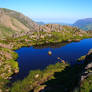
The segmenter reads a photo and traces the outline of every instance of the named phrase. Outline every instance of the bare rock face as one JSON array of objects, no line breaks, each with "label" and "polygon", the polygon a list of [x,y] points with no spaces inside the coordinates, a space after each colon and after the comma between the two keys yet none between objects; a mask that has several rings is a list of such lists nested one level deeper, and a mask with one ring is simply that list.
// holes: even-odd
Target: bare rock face
[{"label": "bare rock face", "polygon": [[88,64],[85,68],[85,69],[89,69],[92,68],[92,62]]},{"label": "bare rock face", "polygon": [[88,76],[92,75],[92,61],[91,63],[92,59],[92,50],[91,48],[86,56],[86,62],[91,62],[89,63],[85,66],[85,67],[83,72],[81,76],[81,81],[82,81],[88,77]]},{"label": "bare rock face", "polygon": [[23,33],[27,32],[31,32],[38,31],[39,26],[37,25],[39,24],[37,24],[29,18],[26,16],[25,16],[22,14],[18,12],[11,10],[3,8],[0,8],[0,38],[3,38],[7,36],[12,36],[12,34],[20,33],[23,32],[21,33],[25,32]]},{"label": "bare rock face", "polygon": [[10,17],[12,17],[16,19],[30,29],[30,30],[36,26],[38,26],[38,24],[33,21],[28,17],[23,15],[22,13],[16,12],[16,11],[3,8],[0,8],[1,14],[8,15]]},{"label": "bare rock face", "polygon": [[45,32],[50,32],[54,31],[58,32],[62,31],[63,27],[61,25],[57,24],[45,24],[47,25],[40,26],[40,30],[47,31]]}]

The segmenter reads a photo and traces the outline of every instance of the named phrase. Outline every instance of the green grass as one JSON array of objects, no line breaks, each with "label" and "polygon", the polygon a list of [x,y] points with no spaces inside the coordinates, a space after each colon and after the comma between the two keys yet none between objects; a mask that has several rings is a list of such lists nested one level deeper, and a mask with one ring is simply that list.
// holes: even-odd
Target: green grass
[{"label": "green grass", "polygon": [[[71,69],[70,67],[68,70],[65,69],[67,65],[67,64],[65,65],[61,63],[57,63],[56,65],[52,65],[48,66],[45,70],[41,71],[39,70],[33,71],[32,70],[29,74],[24,80],[15,82],[11,88],[10,89],[11,92],[28,92],[32,90],[36,90],[34,91],[40,90],[41,87],[49,86],[50,85],[52,87],[57,83],[61,85],[60,83],[62,82],[63,87],[61,87],[62,92],[64,92],[64,88],[68,88],[68,90],[72,90],[72,88],[76,85],[74,84],[78,81],[77,78],[78,76],[75,74],[80,74],[80,70],[81,68],[79,66]],[[9,77],[10,76],[14,73],[15,69],[19,71],[18,64],[15,60],[19,57],[18,56],[13,50],[15,50],[22,47],[23,46],[38,45],[40,46],[42,44],[46,44],[47,42],[50,43],[57,43],[66,41],[70,40],[73,41],[80,40],[84,38],[89,38],[89,34],[87,34],[83,33],[82,36],[79,36],[79,34],[77,34],[80,30],[76,28],[72,28],[65,26],[64,25],[64,29],[62,31],[58,32],[50,32],[51,36],[47,36],[49,35],[45,32],[39,32],[40,35],[45,35],[45,37],[43,38],[38,39],[34,38],[32,40],[29,35],[25,35],[21,37],[16,38],[12,38],[7,36],[6,40],[0,41],[0,43],[8,45],[8,44],[12,43],[13,47],[12,46],[11,50],[8,48],[0,48],[0,51],[4,51],[6,53],[11,54],[9,55],[13,58],[9,59],[6,59],[8,58],[4,55],[0,55],[2,57],[1,59],[3,60],[4,64],[3,63],[0,69],[0,74],[5,73],[5,77]],[[0,26],[1,29],[5,31],[3,32],[9,33],[9,34],[13,32],[13,31],[8,28],[6,28],[2,26]],[[11,71],[9,74],[9,69],[5,70],[4,70],[7,65],[11,67]],[[59,73],[59,77],[57,77],[53,74],[56,74],[57,71]],[[80,62],[80,60],[84,60],[85,58],[83,55],[79,60]],[[46,81],[50,81],[48,80],[55,80],[54,83],[51,81],[51,83],[50,83]],[[49,83],[49,85],[46,84],[42,85],[40,85],[46,82]],[[39,76],[37,78],[35,77],[38,73]],[[37,32],[34,32],[34,35],[37,35]],[[5,33],[4,37],[6,35]],[[72,76],[72,77],[70,76],[71,74]],[[72,86],[70,85],[71,83],[72,85]],[[56,90],[52,91],[53,92]],[[67,82],[68,80],[68,84]],[[77,32],[76,31],[77,29]]]},{"label": "green grass", "polygon": [[80,88],[80,92],[92,92],[92,75],[91,75],[86,79],[84,80]]},{"label": "green grass", "polygon": [[85,60],[86,56],[86,55],[82,56],[76,60],[79,62]]},{"label": "green grass", "polygon": [[54,79],[54,73],[56,72],[60,72],[64,70],[68,65],[69,64],[58,63],[57,64],[48,66],[45,70],[42,71],[38,70],[31,71],[29,74],[24,80],[15,82],[12,87],[10,92],[28,92],[34,90],[38,90],[38,87],[42,87],[41,84],[49,80]]}]

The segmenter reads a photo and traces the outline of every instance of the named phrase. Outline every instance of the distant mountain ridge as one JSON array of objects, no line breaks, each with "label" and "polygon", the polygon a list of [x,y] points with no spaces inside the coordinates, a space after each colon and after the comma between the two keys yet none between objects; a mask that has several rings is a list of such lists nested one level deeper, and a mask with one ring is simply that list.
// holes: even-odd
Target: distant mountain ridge
[{"label": "distant mountain ridge", "polygon": [[92,30],[92,18],[85,18],[87,19],[82,19],[77,21],[72,25],[75,26],[76,26],[82,29],[87,31],[88,30]]},{"label": "distant mountain ridge", "polygon": [[41,21],[39,22],[35,22],[40,25],[51,24],[55,24],[64,25],[71,26],[72,24],[59,22],[48,22],[46,23]]},{"label": "distant mountain ridge", "polygon": [[45,23],[40,21],[41,22],[35,22],[40,25],[45,25]]},{"label": "distant mountain ridge", "polygon": [[72,24],[60,22],[49,22],[45,24],[57,24],[62,25],[71,26]]}]

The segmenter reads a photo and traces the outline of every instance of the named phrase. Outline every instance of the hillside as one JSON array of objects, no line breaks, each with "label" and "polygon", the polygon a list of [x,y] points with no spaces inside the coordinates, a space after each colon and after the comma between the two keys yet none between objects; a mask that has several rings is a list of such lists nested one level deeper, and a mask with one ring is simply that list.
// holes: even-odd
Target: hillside
[{"label": "hillside", "polygon": [[[26,35],[31,35],[32,37],[33,32],[40,32],[38,31],[46,32],[47,36],[49,35],[49,32],[61,32],[61,34],[67,34],[67,32],[71,34],[71,36],[74,35],[78,34],[79,35],[84,35],[84,33],[87,34],[82,30],[80,30],[74,27],[61,25],[57,24],[50,24],[40,25],[33,21],[31,19],[24,15],[18,12],[11,10],[3,8],[0,8],[0,39],[3,39],[7,37],[7,38],[9,37],[13,37],[11,36],[16,37],[18,37]],[[74,24],[78,25],[76,24],[80,23],[80,24],[80,25],[84,25],[85,24],[81,24],[82,22],[79,22],[77,23]]]},{"label": "hillside", "polygon": [[[66,91],[71,89],[74,86],[69,87],[71,83],[76,83],[76,74],[81,74],[80,73],[81,66],[80,68],[79,64],[78,67],[71,68],[67,63],[56,63],[55,65],[51,65],[46,68],[46,69],[42,71],[38,70],[31,71],[27,77],[24,80],[20,81],[13,82],[10,88],[10,85],[6,87],[10,82],[10,78],[11,79],[13,74],[17,74],[20,70],[20,67],[16,61],[18,57],[18,54],[14,51],[22,47],[33,46],[37,46],[46,45],[59,43],[66,42],[71,43],[69,42],[75,41],[79,41],[82,39],[88,38],[92,37],[92,33],[87,32],[80,29],[76,27],[62,25],[56,24],[51,24],[39,25],[34,22],[29,18],[20,13],[11,10],[5,9],[0,8],[0,92],[30,92],[28,91],[40,92],[40,90],[44,89],[46,86],[46,84],[45,83],[53,79],[56,72],[58,72],[60,73],[59,77],[60,75],[59,79],[56,80],[58,84],[61,82],[59,82],[60,80],[63,84],[64,82],[64,87],[60,87],[65,91],[62,90],[62,92],[65,92],[66,87],[67,89],[67,82],[68,80],[68,88]],[[70,75],[73,75],[74,77],[69,76],[69,81],[68,79],[69,74]],[[53,87],[52,83],[50,87],[53,88]],[[2,38],[7,38],[2,40],[1,40]],[[58,87],[59,87],[59,86],[55,84],[53,83],[55,85]],[[43,85],[41,84],[45,84],[45,85]],[[67,92],[72,92],[70,91],[69,91]],[[68,69],[67,71],[65,70]],[[60,79],[65,79],[63,80]],[[75,84],[71,84],[73,85]],[[48,86],[47,88],[49,88]],[[56,90],[55,92],[57,92]],[[77,73],[76,72],[77,70]],[[63,75],[65,76],[62,76]],[[74,81],[71,81],[72,80]]]},{"label": "hillside", "polygon": [[88,30],[92,30],[92,18],[85,18],[87,19],[82,19],[77,21],[72,25],[75,26],[76,26],[82,29],[87,31]]},{"label": "hillside", "polygon": [[18,12],[11,10],[3,8],[0,8],[0,37],[2,38],[10,36],[14,33],[19,33],[24,32],[35,31],[37,26],[37,24],[31,20],[31,19],[26,16],[25,16],[22,14]]}]

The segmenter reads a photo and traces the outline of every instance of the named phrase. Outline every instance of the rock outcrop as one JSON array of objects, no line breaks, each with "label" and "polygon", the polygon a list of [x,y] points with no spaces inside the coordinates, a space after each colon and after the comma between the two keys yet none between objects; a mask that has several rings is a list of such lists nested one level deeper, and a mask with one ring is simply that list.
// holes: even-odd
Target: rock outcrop
[{"label": "rock outcrop", "polygon": [[88,77],[88,76],[92,75],[92,50],[91,48],[86,56],[85,61],[85,62],[89,62],[88,63],[85,67],[81,76],[81,81],[82,81]]},{"label": "rock outcrop", "polygon": [[38,24],[37,24],[29,18],[26,16],[25,16],[22,14],[18,12],[11,10],[3,8],[0,8],[0,38],[2,38],[10,36],[13,34],[18,33],[22,33],[36,31],[38,28],[39,27]]}]

